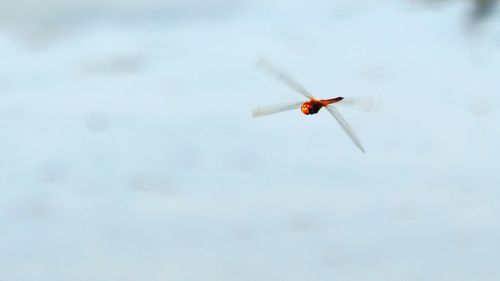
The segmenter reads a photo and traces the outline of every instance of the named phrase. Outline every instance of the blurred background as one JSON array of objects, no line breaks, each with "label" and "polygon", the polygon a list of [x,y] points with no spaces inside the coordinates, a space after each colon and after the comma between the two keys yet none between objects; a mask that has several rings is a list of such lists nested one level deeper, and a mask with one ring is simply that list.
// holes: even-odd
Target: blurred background
[{"label": "blurred background", "polygon": [[[267,0],[150,0],[146,1],[21,0],[0,2],[0,280],[121,280],[305,280],[500,280],[500,224],[495,217],[500,211],[500,188],[499,115],[500,19],[495,12],[496,1],[338,0],[327,1]],[[375,106],[337,106],[356,131],[368,153],[360,153],[328,113],[305,117],[298,110],[258,119],[250,117],[253,106],[300,101],[302,97],[255,68],[256,59],[263,56],[288,72],[319,98],[378,98]]]}]

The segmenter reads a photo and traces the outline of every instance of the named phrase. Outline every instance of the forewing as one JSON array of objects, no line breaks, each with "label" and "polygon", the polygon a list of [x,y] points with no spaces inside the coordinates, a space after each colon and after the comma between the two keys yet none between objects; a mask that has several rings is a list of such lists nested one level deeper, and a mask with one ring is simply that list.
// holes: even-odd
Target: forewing
[{"label": "forewing", "polygon": [[292,78],[282,71],[276,68],[267,61],[263,59],[260,59],[257,64],[257,68],[262,69],[266,71],[277,79],[281,81],[288,86],[304,96],[310,99],[314,98],[312,94],[310,93],[301,85]]},{"label": "forewing", "polygon": [[303,103],[304,102],[300,102],[300,103],[289,104],[279,105],[275,105],[255,108],[253,111],[253,117],[261,117],[281,112],[286,111],[292,110],[300,108]]},{"label": "forewing", "polygon": [[325,107],[337,121],[344,131],[359,149],[364,153],[365,153],[365,151],[362,146],[359,140],[351,127],[347,122],[342,116],[338,110],[333,106],[327,106]]}]

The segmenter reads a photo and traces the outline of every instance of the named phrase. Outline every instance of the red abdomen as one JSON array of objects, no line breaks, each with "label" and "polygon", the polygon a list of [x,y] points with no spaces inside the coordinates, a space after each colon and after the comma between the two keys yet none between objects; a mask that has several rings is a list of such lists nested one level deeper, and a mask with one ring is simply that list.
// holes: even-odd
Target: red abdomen
[{"label": "red abdomen", "polygon": [[341,97],[335,97],[337,98],[322,100],[319,101],[325,105],[325,106],[331,104],[336,103],[343,100],[345,98]]}]

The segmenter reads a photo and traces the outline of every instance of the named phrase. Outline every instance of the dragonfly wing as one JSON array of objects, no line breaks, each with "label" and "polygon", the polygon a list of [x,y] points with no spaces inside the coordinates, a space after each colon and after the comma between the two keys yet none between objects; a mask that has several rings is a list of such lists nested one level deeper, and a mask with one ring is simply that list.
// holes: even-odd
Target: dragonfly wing
[{"label": "dragonfly wing", "polygon": [[351,127],[347,122],[342,116],[338,110],[333,106],[326,106],[325,108],[329,111],[331,115],[335,118],[344,131],[359,149],[364,153],[365,153],[365,151],[356,135]]},{"label": "dragonfly wing", "polygon": [[314,99],[313,95],[310,93],[301,85],[292,78],[282,71],[276,68],[272,65],[266,60],[264,59],[260,59],[257,63],[257,68],[265,70],[270,74],[277,79],[281,81],[302,95],[310,99]]},{"label": "dragonfly wing", "polygon": [[380,108],[381,99],[380,96],[369,96],[365,97],[353,97],[345,98],[341,103],[335,104],[342,107],[343,106],[347,106],[354,107],[357,109],[367,112],[375,112],[379,110]]},{"label": "dragonfly wing", "polygon": [[255,108],[253,111],[253,117],[261,117],[276,113],[297,109],[301,107],[303,103],[304,102],[300,102],[300,103],[289,104],[281,105],[277,105],[262,107]]}]

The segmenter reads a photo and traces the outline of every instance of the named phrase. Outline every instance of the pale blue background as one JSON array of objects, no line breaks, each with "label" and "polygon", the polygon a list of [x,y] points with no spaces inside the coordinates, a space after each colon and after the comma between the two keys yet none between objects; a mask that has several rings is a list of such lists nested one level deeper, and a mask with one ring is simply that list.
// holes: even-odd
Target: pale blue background
[{"label": "pale blue background", "polygon": [[[167,1],[22,1],[1,1],[0,46],[0,280],[85,280],[167,280],[171,281],[222,280],[367,280],[500,280],[500,234],[499,115],[500,19],[493,17],[473,28],[467,25],[468,3],[455,2],[432,6],[417,1],[373,0],[299,1],[272,0],[244,1],[213,0]],[[338,105],[359,136],[368,153],[360,153],[326,112],[308,118],[297,111],[255,120],[250,117],[253,106],[300,100],[300,96],[253,67],[259,56],[265,56],[299,80],[319,98],[344,97],[379,97],[379,104],[370,111]]]}]

